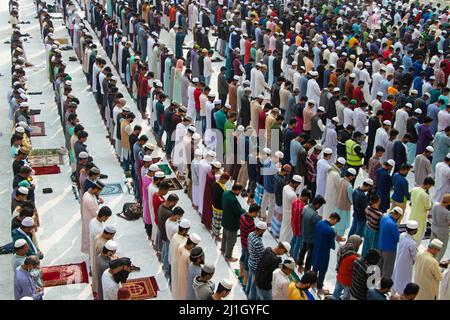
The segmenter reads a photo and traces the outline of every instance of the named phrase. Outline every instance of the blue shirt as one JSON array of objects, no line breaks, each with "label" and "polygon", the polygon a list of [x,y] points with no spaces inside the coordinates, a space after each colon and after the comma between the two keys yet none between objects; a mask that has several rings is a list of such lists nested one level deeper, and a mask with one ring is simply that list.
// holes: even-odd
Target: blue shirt
[{"label": "blue shirt", "polygon": [[406,54],[405,54],[402,60],[402,63],[404,67],[403,75],[404,74],[408,73],[410,68],[411,68],[413,63],[412,62],[412,58]]},{"label": "blue shirt", "polygon": [[293,139],[290,144],[290,162],[294,168],[297,164],[297,155],[302,146],[300,142],[295,139]]},{"label": "blue shirt", "polygon": [[16,270],[14,276],[14,290],[15,300],[19,300],[24,297],[31,297],[35,300],[41,300],[44,292],[36,293],[36,286],[30,273],[22,268],[20,265]]},{"label": "blue shirt", "polygon": [[263,174],[264,190],[270,193],[274,193],[274,177],[277,172],[277,169],[274,163],[270,160],[266,160],[263,165],[263,167],[261,171],[262,176]]},{"label": "blue shirt", "polygon": [[367,208],[368,204],[368,198],[364,191],[359,187],[354,190],[353,191],[352,195],[353,205],[353,209],[354,211],[353,216],[356,220],[361,221],[365,221],[366,219],[365,209]]},{"label": "blue shirt", "polygon": [[369,289],[367,293],[367,300],[387,300],[385,295],[380,292],[379,290],[375,289]]},{"label": "blue shirt", "polygon": [[432,120],[433,120],[431,125],[430,128],[433,134],[435,134],[437,130],[438,124],[438,114],[440,110],[435,103],[428,105],[427,117],[428,116],[432,118]]},{"label": "blue shirt", "polygon": [[399,241],[399,237],[400,235],[397,223],[391,215],[384,215],[381,219],[380,224],[379,239],[378,246],[381,251],[397,251],[397,245]]},{"label": "blue shirt", "polygon": [[407,180],[404,176],[397,172],[393,176],[392,181],[393,185],[393,189],[394,191],[392,195],[392,199],[397,202],[405,202],[408,200],[410,200],[409,185]]}]

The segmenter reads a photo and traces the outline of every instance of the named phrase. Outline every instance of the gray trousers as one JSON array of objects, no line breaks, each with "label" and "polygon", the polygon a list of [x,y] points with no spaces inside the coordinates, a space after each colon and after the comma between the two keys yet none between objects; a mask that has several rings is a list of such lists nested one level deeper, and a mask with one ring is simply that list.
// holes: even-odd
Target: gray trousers
[{"label": "gray trousers", "polygon": [[387,278],[391,278],[393,273],[396,257],[396,251],[382,251],[382,277]]},{"label": "gray trousers", "polygon": [[445,255],[449,239],[448,231],[446,235],[441,234],[439,235],[435,233],[432,230],[431,234],[430,241],[437,238],[443,242],[443,245],[436,257],[437,261],[441,261],[444,256]]},{"label": "gray trousers", "polygon": [[223,232],[221,246],[221,250],[224,254],[225,258],[231,258],[234,246],[237,240],[237,231],[232,231],[226,230],[224,227]]}]

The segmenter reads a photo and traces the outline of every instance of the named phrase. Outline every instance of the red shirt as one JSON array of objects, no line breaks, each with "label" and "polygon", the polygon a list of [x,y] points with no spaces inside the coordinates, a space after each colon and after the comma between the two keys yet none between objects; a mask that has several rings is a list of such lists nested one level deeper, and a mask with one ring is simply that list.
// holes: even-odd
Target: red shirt
[{"label": "red shirt", "polygon": [[145,75],[141,74],[138,77],[138,96],[140,97],[144,97],[148,95],[151,89],[148,85],[148,79]]},{"label": "red shirt", "polygon": [[169,21],[172,22],[176,21],[176,11],[175,6],[171,6],[169,10]]},{"label": "red shirt", "polygon": [[350,287],[352,282],[353,264],[353,262],[359,257],[355,254],[351,255],[349,255],[343,258],[340,263],[337,275],[337,279],[341,284],[345,286]]},{"label": "red shirt", "polygon": [[265,130],[265,125],[266,113],[264,111],[260,111],[259,113],[258,130],[262,130],[261,129]]},{"label": "red shirt", "polygon": [[393,115],[393,111],[394,107],[392,103],[387,100],[386,100],[382,103],[381,108],[383,109],[384,113],[382,120],[383,121],[387,120],[392,121]]},{"label": "red shirt", "polygon": [[292,227],[293,235],[296,236],[300,236],[301,234],[302,220],[302,212],[305,205],[300,199],[295,199],[292,204],[291,226]]},{"label": "red shirt", "polygon": [[198,88],[196,88],[194,92],[195,109],[198,111],[200,110],[200,102],[199,98],[202,92],[202,90]]},{"label": "red shirt", "polygon": [[222,12],[223,12],[221,7],[219,5],[216,11],[216,18],[217,24],[220,24],[222,21]]},{"label": "red shirt", "polygon": [[154,223],[157,224],[158,222],[158,210],[161,205],[165,202],[165,198],[158,195],[157,192],[155,192],[152,197],[153,197],[152,201],[154,213]]},{"label": "red shirt", "polygon": [[359,86],[355,88],[354,87],[353,94],[353,100],[354,98],[357,102],[356,107],[360,107],[362,101],[364,101],[364,95],[360,87]]}]

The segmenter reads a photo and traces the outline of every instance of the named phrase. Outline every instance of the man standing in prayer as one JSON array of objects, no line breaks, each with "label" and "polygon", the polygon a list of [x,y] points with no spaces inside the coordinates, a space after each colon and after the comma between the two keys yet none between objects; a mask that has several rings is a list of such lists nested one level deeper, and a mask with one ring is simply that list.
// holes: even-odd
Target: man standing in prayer
[{"label": "man standing in prayer", "polygon": [[440,203],[438,202],[434,204],[430,212],[432,217],[431,232],[431,240],[438,239],[444,243],[441,250],[435,258],[439,261],[443,258],[447,248],[449,237],[450,216],[450,193],[446,193]]},{"label": "man standing in prayer", "polygon": [[42,289],[36,285],[31,272],[39,266],[39,260],[32,256],[30,256],[25,259],[24,263],[15,270],[14,277],[14,296],[15,300],[20,300],[25,297],[30,297],[34,300],[42,300],[44,293]]},{"label": "man standing in prayer", "polygon": [[99,203],[103,203],[103,199],[99,195],[104,186],[103,182],[97,181],[90,189],[85,192],[82,198],[82,218],[81,216],[82,224],[82,233],[81,248],[81,252],[89,254],[89,246],[90,248],[89,239],[89,225],[90,221],[96,217],[99,210]]},{"label": "man standing in prayer", "polygon": [[272,275],[272,300],[288,300],[289,294],[289,290],[290,280],[289,276],[295,268],[295,262],[291,258],[287,258],[289,259],[284,260],[281,266],[274,271]]},{"label": "man standing in prayer", "polygon": [[414,220],[418,222],[418,228],[417,232],[413,237],[419,246],[421,242],[426,230],[428,212],[431,208],[432,204],[429,193],[429,189],[434,185],[434,180],[430,177],[426,177],[420,187],[416,187],[412,189],[411,194],[411,210],[410,219]]},{"label": "man standing in prayer", "polygon": [[95,259],[96,271],[93,275],[92,280],[92,289],[94,293],[94,298],[97,298],[99,300],[103,300],[103,292],[102,281],[101,281],[104,271],[108,269],[110,261],[112,260],[116,253],[117,247],[118,247],[117,243],[112,240],[108,240],[103,247],[101,254],[93,258]]},{"label": "man standing in prayer", "polygon": [[328,171],[331,167],[331,166],[330,162],[333,154],[332,150],[328,148],[325,148],[323,152],[323,158],[318,161],[317,164],[317,180],[316,178],[317,184],[316,192],[315,196],[321,195],[320,196],[324,197],[326,192],[326,179]]},{"label": "man standing in prayer", "polygon": [[336,206],[334,210],[340,216],[340,220],[335,227],[336,233],[339,237],[343,237],[345,233],[346,229],[350,227],[350,221],[351,207],[353,203],[353,192],[352,181],[356,178],[357,172],[354,168],[349,168],[346,173],[345,177],[341,178],[338,187]]},{"label": "man standing in prayer", "polygon": [[439,299],[439,284],[442,278],[438,260],[436,258],[443,245],[442,241],[435,239],[430,242],[426,251],[419,252],[417,255],[414,267],[414,282],[420,286],[419,292],[415,300],[435,300]]},{"label": "man standing in prayer", "polygon": [[432,200],[434,202],[442,202],[443,196],[450,191],[450,153],[448,153],[445,158],[444,161],[440,162],[436,165],[435,174],[436,181],[435,182],[434,194]]},{"label": "man standing in prayer", "polygon": [[432,175],[432,170],[431,163],[429,159],[431,158],[434,151],[434,148],[431,146],[427,146],[424,152],[423,153],[416,156],[413,167],[415,182],[416,187],[421,186],[423,182],[426,177],[431,177]]},{"label": "man standing in prayer", "polygon": [[398,207],[394,207],[388,215],[384,215],[381,219],[380,224],[379,240],[378,245],[380,251],[382,255],[382,266],[381,268],[382,276],[387,278],[391,278],[394,268],[398,243],[400,234],[398,227],[398,221],[402,219],[403,213],[402,208]]},{"label": "man standing in prayer", "polygon": [[101,279],[103,292],[103,300],[118,300],[118,291],[127,280],[130,272],[132,264],[130,259],[126,257],[122,257],[114,260],[111,260],[109,264],[109,269],[104,271]]},{"label": "man standing in prayer", "polygon": [[284,242],[282,241],[291,242],[293,234],[292,233],[291,223],[292,209],[292,205],[293,201],[297,198],[297,190],[303,181],[302,177],[298,175],[294,175],[291,180],[290,183],[283,188],[282,207],[283,213],[281,225],[279,241]]},{"label": "man standing in prayer", "polygon": [[196,246],[191,250],[190,255],[190,261],[188,269],[187,280],[187,291],[186,300],[195,300],[195,294],[193,286],[193,282],[196,277],[201,275],[202,267],[200,266],[205,264],[205,255],[203,250],[200,246]]},{"label": "man standing in prayer", "polygon": [[346,162],[343,157],[339,157],[336,161],[336,163],[331,166],[328,170],[326,177],[326,181],[325,198],[326,203],[322,211],[322,216],[324,219],[328,218],[329,214],[335,210],[337,199],[338,189],[339,183],[341,179],[341,171],[344,166]]},{"label": "man standing in prayer", "polygon": [[90,246],[89,251],[91,267],[91,270],[93,270],[93,264],[94,266],[96,256],[93,255],[94,243],[95,239],[99,234],[103,233],[104,227],[105,222],[111,217],[112,213],[111,209],[107,206],[103,206],[98,212],[96,217],[92,219],[89,223],[89,244]]}]

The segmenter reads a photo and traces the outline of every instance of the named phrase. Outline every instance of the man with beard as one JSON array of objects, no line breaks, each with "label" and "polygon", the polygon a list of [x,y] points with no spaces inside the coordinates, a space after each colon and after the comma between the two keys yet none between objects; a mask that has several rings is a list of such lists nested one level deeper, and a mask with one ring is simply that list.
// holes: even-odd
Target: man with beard
[{"label": "man with beard", "polygon": [[116,242],[112,240],[108,240],[103,247],[101,254],[100,254],[94,258],[96,262],[96,270],[95,274],[93,274],[92,284],[94,295],[96,292],[98,300],[103,300],[103,296],[102,277],[103,273],[109,268],[109,264],[112,260],[112,259],[116,252],[118,246]]},{"label": "man with beard", "polygon": [[109,269],[105,270],[103,274],[101,279],[103,291],[103,300],[117,300],[117,295],[119,288],[121,288],[123,283],[126,283],[128,277],[131,270],[131,261],[128,257],[124,257],[114,260],[109,263]]}]

